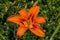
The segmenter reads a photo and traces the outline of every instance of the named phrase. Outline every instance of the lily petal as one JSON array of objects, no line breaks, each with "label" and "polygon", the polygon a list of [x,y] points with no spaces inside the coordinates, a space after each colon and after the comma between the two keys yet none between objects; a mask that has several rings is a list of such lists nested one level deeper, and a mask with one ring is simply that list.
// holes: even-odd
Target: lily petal
[{"label": "lily petal", "polygon": [[13,15],[9,17],[8,16],[7,20],[14,23],[20,24],[20,16],[17,15]]},{"label": "lily petal", "polygon": [[20,9],[19,13],[22,17],[26,17],[27,16],[27,12],[25,8],[21,10]]},{"label": "lily petal", "polygon": [[17,30],[17,35],[16,33],[17,37],[21,37],[27,30],[27,28],[23,26],[20,26]]},{"label": "lily petal", "polygon": [[41,37],[45,37],[45,33],[42,28],[38,28],[40,27],[38,26],[35,27],[30,29],[31,32],[37,36]]},{"label": "lily petal", "polygon": [[32,7],[31,7],[29,12],[28,15],[28,16],[32,16],[31,15],[36,17],[40,9],[40,7],[38,6],[34,6]]},{"label": "lily petal", "polygon": [[37,17],[35,20],[35,22],[40,23],[45,23],[46,21],[46,19],[45,18],[41,16],[42,17]]}]

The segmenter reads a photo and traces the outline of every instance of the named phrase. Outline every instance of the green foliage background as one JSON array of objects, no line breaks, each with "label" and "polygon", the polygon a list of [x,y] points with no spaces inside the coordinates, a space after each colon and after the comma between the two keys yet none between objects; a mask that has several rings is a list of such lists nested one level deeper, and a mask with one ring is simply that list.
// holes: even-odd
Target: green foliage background
[{"label": "green foliage background", "polygon": [[0,40],[60,40],[60,0],[37,0],[39,1],[38,4],[39,5],[41,10],[40,11],[38,15],[39,16],[44,16],[46,18],[47,22],[45,24],[41,24],[41,27],[45,30],[46,34],[46,36],[44,38],[38,37],[33,34],[28,30],[21,38],[17,38],[16,35],[16,31],[19,26],[19,25],[9,22],[5,19],[8,19],[6,18],[14,14],[18,14],[18,10],[22,9],[22,8],[26,7],[26,9],[29,9],[31,6],[32,8],[32,6],[36,0],[0,0]]}]

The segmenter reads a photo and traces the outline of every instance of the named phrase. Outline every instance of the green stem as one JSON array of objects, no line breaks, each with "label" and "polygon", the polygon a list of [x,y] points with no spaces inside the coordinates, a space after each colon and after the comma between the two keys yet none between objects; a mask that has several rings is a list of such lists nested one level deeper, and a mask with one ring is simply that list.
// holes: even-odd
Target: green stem
[{"label": "green stem", "polygon": [[[38,3],[38,0],[34,3],[33,7],[34,5],[35,7]],[[27,4],[26,3],[25,8],[27,8]]]},{"label": "green stem", "polygon": [[33,7],[34,5],[35,7],[38,3],[38,0],[34,3]]},{"label": "green stem", "polygon": [[25,8],[27,8],[27,4],[26,3]]},{"label": "green stem", "polygon": [[3,39],[4,40],[5,40],[5,37],[3,37],[0,33],[0,37],[4,38]]},{"label": "green stem", "polygon": [[50,40],[53,40],[53,37],[56,35],[60,28],[60,22],[57,27],[51,37]]}]

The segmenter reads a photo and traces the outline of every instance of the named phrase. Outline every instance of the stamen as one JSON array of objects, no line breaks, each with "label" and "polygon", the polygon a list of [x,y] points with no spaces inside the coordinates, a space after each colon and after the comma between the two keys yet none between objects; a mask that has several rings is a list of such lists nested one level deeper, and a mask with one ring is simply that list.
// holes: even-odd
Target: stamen
[{"label": "stamen", "polygon": [[32,25],[30,23],[29,28],[32,28]]},{"label": "stamen", "polygon": [[32,28],[32,24],[29,20],[28,22],[24,22],[25,27],[30,28]]},{"label": "stamen", "polygon": [[27,22],[24,22],[25,27],[29,27],[28,26]]}]

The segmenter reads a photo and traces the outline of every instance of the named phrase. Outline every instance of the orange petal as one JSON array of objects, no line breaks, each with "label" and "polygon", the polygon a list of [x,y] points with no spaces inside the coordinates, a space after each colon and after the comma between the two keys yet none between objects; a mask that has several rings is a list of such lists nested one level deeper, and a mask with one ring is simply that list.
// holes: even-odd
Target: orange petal
[{"label": "orange petal", "polygon": [[25,8],[21,10],[20,9],[19,13],[22,17],[26,17],[27,16],[27,12]]},{"label": "orange petal", "polygon": [[30,29],[31,32],[37,36],[41,37],[45,37],[45,33],[42,28],[38,28],[40,27],[38,26],[35,27]]},{"label": "orange petal", "polygon": [[11,22],[13,22],[19,24],[20,24],[20,16],[16,15],[13,15],[7,18],[7,20]]},{"label": "orange petal", "polygon": [[38,12],[39,12],[40,8],[39,6],[33,6],[32,8],[31,6],[29,13],[28,12],[29,15],[28,16],[32,15],[33,17],[33,15],[36,16],[37,16]]},{"label": "orange petal", "polygon": [[46,21],[46,19],[45,18],[41,16],[42,17],[37,17],[35,20],[35,22],[40,23],[45,23]]},{"label": "orange petal", "polygon": [[23,26],[20,26],[17,31],[17,37],[21,37],[27,30],[27,28]]}]

